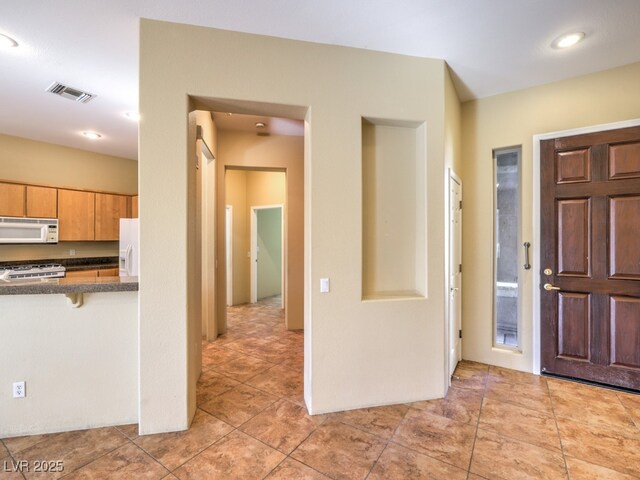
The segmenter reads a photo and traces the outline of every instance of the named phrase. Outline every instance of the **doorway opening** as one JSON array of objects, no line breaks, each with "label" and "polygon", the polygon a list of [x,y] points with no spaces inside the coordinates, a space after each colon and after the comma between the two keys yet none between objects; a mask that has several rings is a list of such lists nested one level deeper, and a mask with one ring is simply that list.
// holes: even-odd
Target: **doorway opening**
[{"label": "doorway opening", "polygon": [[274,303],[284,305],[282,298],[284,291],[284,256],[283,252],[284,212],[284,205],[251,206],[251,245],[251,303],[256,303],[261,300],[272,299]]}]

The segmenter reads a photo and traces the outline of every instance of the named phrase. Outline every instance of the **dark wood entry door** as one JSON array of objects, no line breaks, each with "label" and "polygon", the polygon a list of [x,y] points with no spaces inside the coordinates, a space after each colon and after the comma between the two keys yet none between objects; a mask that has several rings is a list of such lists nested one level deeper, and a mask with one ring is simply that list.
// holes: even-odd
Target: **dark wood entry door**
[{"label": "dark wood entry door", "polygon": [[541,141],[541,371],[574,377],[606,384],[640,390],[640,126],[623,129]]}]

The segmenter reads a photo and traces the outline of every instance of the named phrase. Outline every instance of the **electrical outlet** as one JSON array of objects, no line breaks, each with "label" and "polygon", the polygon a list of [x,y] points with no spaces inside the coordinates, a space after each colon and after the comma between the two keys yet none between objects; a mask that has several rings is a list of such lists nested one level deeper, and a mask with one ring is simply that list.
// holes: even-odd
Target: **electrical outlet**
[{"label": "electrical outlet", "polygon": [[76,250],[74,249],[70,249],[69,252],[69,256],[75,256],[76,254]]},{"label": "electrical outlet", "polygon": [[13,385],[13,398],[24,398],[26,394],[25,389],[25,384],[24,380],[19,382],[14,382]]}]

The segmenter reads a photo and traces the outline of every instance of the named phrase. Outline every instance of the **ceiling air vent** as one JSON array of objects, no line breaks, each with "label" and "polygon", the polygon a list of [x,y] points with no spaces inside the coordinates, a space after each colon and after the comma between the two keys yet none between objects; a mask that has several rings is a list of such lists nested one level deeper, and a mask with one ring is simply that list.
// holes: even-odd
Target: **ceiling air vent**
[{"label": "ceiling air vent", "polygon": [[74,101],[82,103],[86,103],[96,97],[96,95],[90,93],[84,92],[78,89],[61,84],[57,82],[53,82],[46,90],[46,91]]}]

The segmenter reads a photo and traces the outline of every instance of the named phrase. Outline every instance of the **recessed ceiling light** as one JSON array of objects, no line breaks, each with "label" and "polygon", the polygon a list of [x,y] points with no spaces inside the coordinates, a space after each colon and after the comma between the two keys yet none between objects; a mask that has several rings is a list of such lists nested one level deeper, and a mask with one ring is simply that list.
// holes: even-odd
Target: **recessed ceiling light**
[{"label": "recessed ceiling light", "polygon": [[125,116],[130,119],[134,121],[139,121],[140,119],[140,115],[138,112],[130,111],[129,112],[125,112]]},{"label": "recessed ceiling light", "polygon": [[567,48],[573,46],[581,41],[585,38],[585,32],[572,32],[574,33],[565,34],[557,38],[552,42],[551,47],[558,49],[562,49]]},{"label": "recessed ceiling light", "polygon": [[256,122],[255,124],[256,128],[262,128],[266,127],[266,124],[263,122]]},{"label": "recessed ceiling light", "polygon": [[17,47],[18,45],[17,41],[16,41],[12,38],[6,35],[2,34],[0,34],[0,48],[10,48]]},{"label": "recessed ceiling light", "polygon": [[90,131],[85,131],[81,133],[83,134],[82,135],[89,139],[93,140],[97,140],[101,138],[103,136],[102,135],[96,132]]}]

